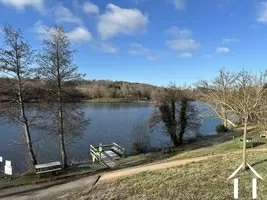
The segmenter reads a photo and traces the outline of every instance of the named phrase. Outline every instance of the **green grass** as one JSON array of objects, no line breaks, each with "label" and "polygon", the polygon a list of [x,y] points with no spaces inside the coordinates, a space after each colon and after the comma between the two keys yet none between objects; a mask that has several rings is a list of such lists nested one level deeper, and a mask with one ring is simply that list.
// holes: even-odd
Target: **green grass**
[{"label": "green grass", "polygon": [[[147,172],[100,184],[91,188],[87,188],[81,193],[70,194],[69,199],[79,199],[102,200],[106,199],[115,200],[135,200],[143,199],[160,200],[164,199],[199,200],[204,200],[208,199],[217,200],[227,200],[233,199],[233,181],[227,179],[231,174],[241,163],[241,154],[235,154],[231,155],[221,156],[201,162],[193,163],[184,166],[153,172]],[[254,168],[264,179],[263,181],[259,180],[258,185],[258,198],[263,200],[267,199],[267,173],[266,162],[267,152],[248,152],[248,161]],[[239,190],[240,199],[251,199],[251,171],[246,171],[239,174],[239,179],[240,185]]]}]

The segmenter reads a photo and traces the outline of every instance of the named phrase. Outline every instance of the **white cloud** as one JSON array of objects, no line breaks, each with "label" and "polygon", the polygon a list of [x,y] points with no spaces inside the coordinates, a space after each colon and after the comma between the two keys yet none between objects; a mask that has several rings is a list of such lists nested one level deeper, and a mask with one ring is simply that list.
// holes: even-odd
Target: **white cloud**
[{"label": "white cloud", "polygon": [[89,14],[99,14],[99,10],[98,6],[90,2],[85,2],[83,6],[83,9],[84,13]]},{"label": "white cloud", "polygon": [[239,41],[235,38],[223,38],[221,42],[222,44],[226,44],[233,43]]},{"label": "white cloud", "polygon": [[187,37],[191,36],[192,32],[188,29],[184,28],[181,29],[175,26],[173,26],[171,27],[165,31],[168,34],[175,37],[180,38],[189,38]]},{"label": "white cloud", "polygon": [[92,35],[86,28],[82,27],[78,27],[76,28],[72,31],[68,33],[67,34],[70,40],[74,42],[83,41],[92,41],[93,39]]},{"label": "white cloud", "polygon": [[184,10],[186,6],[185,0],[171,0],[173,4],[174,5],[176,10]]},{"label": "white cloud", "polygon": [[[68,37],[72,42],[85,41],[92,41],[93,39],[92,35],[91,34],[86,28],[82,27],[78,27],[76,28],[70,32],[68,32],[66,33]],[[47,38],[49,36],[47,30],[49,30],[49,29],[53,31],[54,28],[53,27],[49,27],[43,24],[42,21],[37,21],[34,26],[34,30],[40,40]]]},{"label": "white cloud", "polygon": [[216,50],[217,53],[226,53],[230,52],[230,49],[227,47],[218,47]]},{"label": "white cloud", "polygon": [[106,13],[100,16],[99,23],[98,21],[97,29],[99,34],[102,39],[109,39],[116,36],[120,34],[133,35],[139,33],[143,33],[146,31],[146,27],[149,21],[147,15],[143,14],[140,10],[136,9],[124,9],[117,6],[113,4],[108,4],[107,6]]},{"label": "white cloud", "polygon": [[257,19],[259,22],[267,24],[267,2],[261,2],[261,7],[258,13],[258,17]]},{"label": "white cloud", "polygon": [[192,39],[179,39],[177,40],[170,40],[166,41],[166,45],[175,50],[183,51],[187,51],[196,49],[201,45],[194,40]]},{"label": "white cloud", "polygon": [[43,39],[48,37],[48,32],[46,31],[50,28],[49,27],[44,25],[42,22],[43,21],[37,21],[34,26],[34,31],[38,36],[39,39]]},{"label": "white cloud", "polygon": [[82,20],[78,17],[73,14],[69,9],[65,7],[60,4],[59,4],[55,6],[54,9],[56,20],[57,23],[62,23],[62,22],[78,24],[82,24]]},{"label": "white cloud", "polygon": [[134,55],[145,55],[149,53],[150,49],[146,48],[142,45],[137,43],[132,43],[131,45],[130,43],[130,47],[131,49],[129,50],[129,54]]},{"label": "white cloud", "polygon": [[179,57],[184,58],[191,58],[192,57],[192,53],[186,52],[179,55],[181,56]]},{"label": "white cloud", "polygon": [[101,43],[99,47],[98,47],[101,52],[108,53],[117,53],[119,50],[120,49],[110,44],[106,43]]},{"label": "white cloud", "polygon": [[43,0],[0,0],[0,4],[1,3],[7,6],[12,7],[16,9],[22,10],[26,7],[28,6],[29,7],[33,7],[40,11],[42,11],[44,9]]}]

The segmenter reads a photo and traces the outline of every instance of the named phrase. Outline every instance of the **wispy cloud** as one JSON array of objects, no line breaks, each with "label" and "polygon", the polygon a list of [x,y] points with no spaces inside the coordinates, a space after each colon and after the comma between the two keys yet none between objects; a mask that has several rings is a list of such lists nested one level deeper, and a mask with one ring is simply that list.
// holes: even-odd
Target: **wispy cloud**
[{"label": "wispy cloud", "polygon": [[180,58],[191,58],[192,57],[192,53],[186,52],[181,54],[180,53]]},{"label": "wispy cloud", "polygon": [[73,14],[69,9],[65,7],[61,4],[57,4],[54,8],[55,18],[56,22],[59,23],[70,23],[77,24],[81,25],[82,24],[82,20],[78,17]]},{"label": "wispy cloud", "polygon": [[192,33],[189,29],[183,28],[179,28],[175,26],[173,26],[169,28],[164,32],[167,34],[174,37],[181,38],[187,38],[192,35]]},{"label": "wispy cloud", "polygon": [[175,9],[180,11],[185,9],[186,7],[186,1],[184,0],[171,0],[172,4],[174,5]]},{"label": "wispy cloud", "polygon": [[179,39],[177,40],[168,40],[166,41],[166,45],[175,50],[184,51],[188,51],[197,49],[200,45],[199,43],[192,39]]},{"label": "wispy cloud", "polygon": [[217,53],[226,53],[230,52],[230,49],[227,47],[218,47],[216,50]]},{"label": "wispy cloud", "polygon": [[23,10],[26,7],[33,7],[40,11],[43,11],[44,9],[44,0],[0,0],[0,3],[4,4],[6,6],[12,7],[19,10]]},{"label": "wispy cloud", "polygon": [[83,12],[87,14],[99,14],[99,7],[96,5],[90,2],[84,2],[83,7]]},{"label": "wispy cloud", "polygon": [[258,12],[258,16],[257,20],[258,22],[267,24],[267,2],[261,2],[260,8]]},{"label": "wispy cloud", "polygon": [[151,50],[147,48],[140,44],[136,43],[132,43],[131,45],[130,43],[130,47],[129,54],[132,55],[145,55],[149,53],[150,51]]}]

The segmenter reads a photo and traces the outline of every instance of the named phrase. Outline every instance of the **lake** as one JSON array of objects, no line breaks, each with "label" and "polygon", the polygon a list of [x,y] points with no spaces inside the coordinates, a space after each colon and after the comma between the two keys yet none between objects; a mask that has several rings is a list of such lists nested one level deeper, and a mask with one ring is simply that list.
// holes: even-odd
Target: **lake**
[{"label": "lake", "polygon": [[[90,118],[90,123],[83,135],[76,138],[67,140],[67,153],[69,157],[69,161],[82,161],[90,159],[89,148],[90,144],[97,145],[100,143],[107,144],[115,142],[127,149],[128,154],[131,150],[131,145],[133,125],[135,124],[138,119],[147,120],[151,114],[154,108],[153,104],[123,103],[87,103],[84,109],[86,116]],[[23,141],[19,128],[5,124],[0,126],[0,154],[4,159],[11,160],[15,173],[22,173],[27,167],[26,151],[22,141]],[[56,160],[60,160],[59,145],[58,137],[52,134],[50,135],[39,134],[38,131],[34,131],[33,135],[34,147],[36,152],[37,158],[39,162],[51,162]],[[152,147],[163,147],[170,144],[169,138],[163,134],[161,130],[157,130],[150,134]],[[203,120],[200,132],[203,135],[210,135],[215,134],[215,128],[220,122],[220,120],[216,118],[208,118]]]}]

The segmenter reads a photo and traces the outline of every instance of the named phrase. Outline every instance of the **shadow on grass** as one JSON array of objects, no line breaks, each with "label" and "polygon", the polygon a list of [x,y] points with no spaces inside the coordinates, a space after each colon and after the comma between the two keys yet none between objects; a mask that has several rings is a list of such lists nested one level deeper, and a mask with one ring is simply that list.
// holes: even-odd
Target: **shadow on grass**
[{"label": "shadow on grass", "polygon": [[263,163],[266,162],[267,162],[267,159],[263,159],[265,160],[262,160],[258,162],[254,163],[251,165],[252,167]]},{"label": "shadow on grass", "polygon": [[253,142],[253,147],[261,146],[262,145],[267,144],[264,142]]}]

